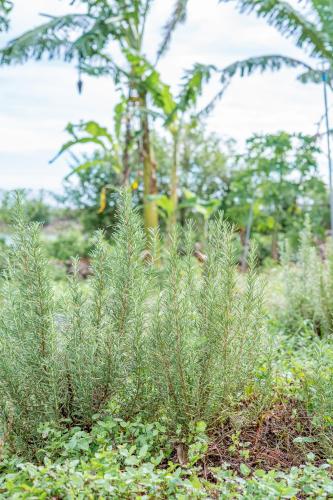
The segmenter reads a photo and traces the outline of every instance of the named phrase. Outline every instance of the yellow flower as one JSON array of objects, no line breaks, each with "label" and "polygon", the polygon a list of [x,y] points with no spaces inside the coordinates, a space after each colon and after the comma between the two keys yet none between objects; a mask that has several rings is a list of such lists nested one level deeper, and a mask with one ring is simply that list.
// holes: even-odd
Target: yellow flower
[{"label": "yellow flower", "polygon": [[131,185],[131,189],[133,190],[137,190],[139,186],[139,184],[137,180],[134,180]]}]

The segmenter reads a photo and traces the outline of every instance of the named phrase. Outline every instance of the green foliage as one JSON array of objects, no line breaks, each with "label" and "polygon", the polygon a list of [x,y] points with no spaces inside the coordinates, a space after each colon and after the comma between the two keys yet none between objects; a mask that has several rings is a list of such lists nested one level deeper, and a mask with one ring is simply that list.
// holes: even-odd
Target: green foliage
[{"label": "green foliage", "polygon": [[229,168],[229,161],[233,154],[233,141],[223,141],[216,134],[206,132],[204,124],[199,122],[188,126],[186,128],[180,150],[180,169],[182,173],[180,180],[180,186],[182,190],[186,189],[193,192],[199,198],[205,200],[218,199],[222,200],[227,190],[230,175]]},{"label": "green foliage", "polygon": [[[275,381],[275,391],[283,398],[291,398],[301,404],[304,419],[307,423],[294,442],[302,446],[304,451],[308,450],[320,457],[327,457],[332,458],[333,428],[333,419],[332,378],[333,358],[332,339],[330,335],[321,336],[314,335],[312,320],[284,316],[281,322],[281,316],[276,307],[277,290],[274,295],[274,309],[269,312],[274,319],[271,325],[271,332],[275,339],[276,348],[273,355],[275,359],[272,363],[276,374]],[[291,286],[291,282],[285,283],[285,275],[281,274],[279,280],[286,286]],[[309,417],[312,421],[309,426]]]},{"label": "green foliage", "polygon": [[[255,12],[257,16],[266,19],[269,24],[273,26],[285,36],[293,38],[297,46],[304,49],[312,56],[321,61],[325,61],[328,65],[325,69],[326,74],[330,83],[332,82],[332,58],[333,36],[332,38],[333,16],[330,0],[310,0],[307,4],[307,9],[298,8],[290,3],[282,0],[237,0],[237,6],[241,12]],[[317,83],[322,81],[323,69],[308,68],[303,74],[299,75],[299,79],[304,82],[313,82]]]},{"label": "green foliage", "polygon": [[331,388],[333,381],[333,361],[332,346],[331,342],[323,341],[318,343],[312,357],[313,361],[306,371],[303,387],[303,397],[309,411],[313,417],[314,424],[316,425],[318,438],[327,456],[331,456],[332,452],[333,436],[332,432],[333,426],[333,400]]},{"label": "green foliage", "polygon": [[[212,211],[223,203],[223,198],[228,187],[229,177],[228,162],[232,152],[232,141],[223,142],[214,134],[207,132],[203,123],[192,119],[189,124],[185,124],[180,136],[178,156],[178,169],[179,173],[177,190],[179,199],[178,208],[179,219],[183,226],[189,218],[195,220],[200,238],[204,232],[205,222],[212,213],[207,214],[212,206]],[[173,163],[172,154],[172,144],[167,138],[154,134],[154,147],[156,159],[159,166],[157,175],[160,194],[156,198],[161,214],[167,218],[173,213],[173,205],[170,195],[170,183],[169,178]]]},{"label": "green foliage", "polygon": [[[64,196],[58,196],[59,200],[78,209],[77,215],[87,232],[102,228],[108,233],[112,232],[115,221],[115,216],[119,190],[123,184],[136,182],[139,188],[138,176],[139,177],[138,165],[140,165],[139,154],[131,142],[127,146],[128,176],[123,170],[123,160],[124,148],[119,136],[123,122],[123,116],[126,111],[122,105],[126,107],[126,102],[115,107],[115,129],[113,134],[106,128],[94,121],[82,122],[77,125],[68,124],[66,130],[70,136],[70,140],[64,144],[53,161],[60,155],[67,152],[71,154],[70,166],[71,170],[64,180]],[[97,148],[77,155],[75,150],[82,145]],[[105,203],[101,203],[103,192],[105,196]],[[140,202],[142,195],[142,186],[140,186]],[[138,204],[138,196],[134,195]]]},{"label": "green foliage", "polygon": [[185,71],[183,88],[179,98],[178,108],[183,109],[190,104],[196,104],[203,91],[204,85],[210,81],[213,75],[217,75],[221,83],[221,88],[213,98],[198,114],[204,116],[211,112],[215,105],[223,96],[228,86],[235,76],[250,76],[256,72],[277,71],[284,67],[291,68],[301,67],[308,72],[313,72],[312,68],[305,63],[299,60],[285,56],[272,54],[248,58],[244,60],[237,61],[223,68],[218,68],[214,65],[210,65],[197,63],[189,70]]},{"label": "green foliage", "polygon": [[[71,60],[76,54],[75,47],[69,42],[67,33],[69,29],[87,29],[91,27],[91,21],[87,15],[81,14],[67,14],[69,15],[59,17],[51,16],[48,22],[36,28],[31,29],[21,36],[11,41],[6,48],[1,51],[1,61],[4,65],[15,61],[21,63],[33,58],[39,61],[46,53],[50,59],[57,57],[64,51],[65,60]],[[83,48],[83,42],[80,47]]]},{"label": "green foliage", "polygon": [[161,44],[157,54],[158,58],[164,54],[170,43],[171,37],[174,31],[178,24],[186,22],[187,8],[188,0],[176,0],[171,17],[166,24],[164,28],[164,36]]},{"label": "green foliage", "polygon": [[5,31],[9,28],[9,23],[8,16],[11,11],[13,7],[13,2],[10,0],[0,0],[0,33],[1,31]]},{"label": "green foliage", "polygon": [[272,241],[272,256],[276,258],[278,234],[283,232],[294,244],[303,225],[306,214],[312,215],[315,223],[315,232],[322,237],[328,224],[328,203],[327,190],[324,182],[318,176],[318,169],[317,156],[320,152],[315,137],[299,134],[290,134],[282,131],[276,134],[255,135],[247,141],[247,151],[239,157],[235,169],[231,171],[230,182],[224,206],[226,215],[245,232],[245,228],[248,220],[251,207],[253,211],[253,233],[271,235]]},{"label": "green foliage", "polygon": [[[318,156],[320,152],[316,137],[282,132],[275,134],[255,135],[247,141],[246,151],[239,155],[235,154],[233,140],[223,142],[213,134],[208,134],[202,122],[193,119],[184,125],[179,137],[178,152],[178,165],[179,177],[176,188],[178,199],[177,214],[182,226],[189,217],[197,221],[198,237],[205,239],[206,223],[210,215],[210,209],[220,208],[228,219],[235,224],[240,233],[241,244],[245,246],[245,235],[251,211],[253,212],[252,236],[258,243],[258,249],[261,263],[270,256],[276,260],[278,256],[278,241],[281,235],[287,237],[293,247],[297,247],[297,241],[307,213],[311,218],[316,237],[324,239],[329,222],[329,212],[327,186],[318,175]],[[65,181],[65,201],[79,209],[77,213],[86,230],[104,228],[111,234],[118,199],[117,192],[123,181],[123,174],[118,168],[119,160],[117,148],[101,146],[93,155],[84,155],[80,158],[75,157],[71,172]],[[170,185],[170,173],[173,168],[173,145],[167,138],[154,134],[153,145],[158,166],[157,179],[160,193],[147,197],[158,205],[162,219],[162,229],[175,214]],[[143,202],[143,190],[137,152],[132,146],[128,156],[130,168],[128,180],[134,188],[133,197],[136,205],[141,207]],[[107,130],[94,122],[88,122],[72,129],[73,140],[68,142],[71,148],[83,138],[89,141],[90,133],[110,135]],[[106,195],[106,205],[103,211],[99,210],[103,191]],[[88,136],[85,129],[92,127]]]},{"label": "green foliage", "polygon": [[48,255],[52,258],[64,261],[68,260],[74,257],[88,257],[92,249],[92,241],[84,236],[81,231],[77,230],[70,230],[72,231],[67,231],[58,235],[55,239],[47,241],[46,244]]},{"label": "green foliage", "polygon": [[[165,427],[160,423],[145,424],[139,419],[129,422],[113,417],[112,411],[97,417],[94,425],[90,432],[75,428],[67,432],[60,432],[47,425],[41,430],[44,447],[39,451],[44,463],[36,464],[26,462],[14,457],[4,459],[0,465],[1,470],[0,485],[2,498],[111,498],[131,498],[142,497],[150,499],[179,498],[207,499],[220,498],[230,499],[255,498],[259,500],[302,497],[321,498],[330,498],[333,492],[332,469],[331,461],[315,467],[313,454],[309,454],[307,463],[300,467],[292,467],[290,471],[265,471],[257,468],[253,474],[245,464],[240,464],[240,473],[231,470],[227,464],[220,467],[207,466],[205,470],[213,479],[212,483],[206,479],[196,461],[194,452],[193,461],[181,466],[171,460],[171,449]],[[202,423],[198,422],[195,430],[188,443],[191,450],[201,449],[204,433]]]},{"label": "green foliage", "polygon": [[[85,157],[77,162],[73,162],[72,171],[77,171],[71,176],[67,176],[64,182],[64,195],[58,197],[60,201],[74,208],[76,216],[83,226],[84,231],[91,232],[103,228],[108,234],[114,228],[117,203],[118,197],[114,193],[120,188],[120,179],[109,164],[104,162],[104,156],[96,153],[91,157]],[[100,212],[100,204],[102,190],[107,187],[107,202],[104,212]],[[93,164],[96,160],[96,165],[86,168],[77,170],[78,166],[88,163]]]},{"label": "green foliage", "polygon": [[75,146],[83,144],[97,146],[102,149],[102,154],[98,156],[92,161],[84,161],[74,168],[72,170],[69,176],[79,172],[83,170],[88,169],[101,164],[109,164],[114,171],[119,174],[121,170],[118,148],[108,130],[94,121],[89,121],[87,122],[82,122],[77,125],[70,123],[67,125],[66,130],[70,135],[71,139],[61,147],[60,151],[52,161],[53,162],[61,155]]},{"label": "green foliage", "polygon": [[[213,134],[208,134],[201,122],[187,127],[181,141],[179,151],[179,169],[182,173],[179,179],[180,205],[179,207],[182,223],[185,217],[194,217],[200,230],[202,225],[202,216],[195,216],[209,204],[217,205],[227,189],[228,179],[228,157],[231,152],[231,144],[222,145],[220,139]],[[118,191],[123,181],[123,176],[119,172],[117,167],[119,159],[114,156],[113,149],[101,147],[92,154],[85,154],[80,157],[75,156],[72,160],[71,172],[65,177],[64,186],[65,194],[59,200],[77,209],[76,214],[86,231],[102,228],[109,234],[113,230],[118,197]],[[172,146],[168,140],[154,133],[153,140],[153,145],[158,166],[157,177],[160,195],[149,196],[156,201],[160,209],[160,216],[167,219],[173,212],[173,206],[170,196],[170,186],[169,177],[172,166]],[[141,178],[142,172],[138,167],[139,163],[135,148],[131,148],[130,159],[131,171],[129,177],[129,181],[132,186],[136,184],[132,194],[135,205],[141,208],[143,201],[143,188]],[[102,213],[100,207],[101,192],[106,188],[106,206]],[[88,124],[82,123],[79,129],[75,127],[75,135],[79,140],[82,136],[82,130]],[[196,203],[190,202],[186,195],[186,190],[196,193]],[[68,142],[73,148],[77,144],[74,139]],[[98,130],[104,127],[98,126]]]},{"label": "green foliage", "polygon": [[[16,191],[24,201],[25,211],[25,215],[28,221],[33,222],[37,222],[47,224],[50,222],[52,210],[46,199],[46,194],[42,189],[37,195],[33,195],[29,190],[20,190]],[[9,191],[1,191],[0,196],[1,203],[0,210],[0,220],[8,224],[12,221],[12,215],[15,204],[15,197],[13,192]]]},{"label": "green foliage", "polygon": [[[193,245],[193,236],[191,231],[187,232],[184,245],[186,257],[181,257],[177,250],[180,244],[179,236],[176,232],[172,237],[166,260],[163,283],[156,306],[151,342],[152,355],[151,365],[156,371],[154,376],[160,397],[163,410],[175,424],[180,423],[185,425],[194,420],[205,420],[210,426],[219,421],[223,421],[233,409],[249,392],[258,390],[256,384],[259,365],[263,360],[264,339],[262,301],[262,287],[253,270],[253,258],[244,291],[237,281],[237,266],[231,228],[219,218],[210,224],[207,250],[207,260],[204,264],[201,275],[196,277],[196,267],[192,257]],[[259,389],[258,400],[263,396]]]},{"label": "green foliage", "polygon": [[247,12],[254,11],[260,17],[266,18],[270,24],[276,27],[282,34],[294,37],[296,41],[297,46],[308,48],[312,56],[316,56],[322,58],[331,58],[332,54],[330,48],[331,41],[329,37],[332,29],[332,12],[327,1],[312,0],[310,3],[311,11],[317,17],[305,16],[303,12],[299,11],[290,4],[279,0],[275,0],[268,2],[245,0],[238,3],[241,10]]},{"label": "green foliage", "polygon": [[296,264],[290,263],[291,257],[288,244],[284,251],[283,258],[286,304],[282,314],[285,316],[286,324],[289,330],[302,328],[301,324],[307,324],[319,335],[326,335],[332,332],[333,306],[332,300],[333,274],[332,268],[333,264],[332,249],[328,248],[328,258],[324,263],[313,244],[313,239],[310,222],[307,220],[305,228],[302,232],[299,247],[296,258]]},{"label": "green foliage", "polygon": [[181,241],[175,233],[165,259],[165,267],[158,281],[151,264],[147,264],[143,258],[146,242],[138,214],[131,207],[130,197],[125,194],[118,211],[118,224],[113,248],[104,241],[102,233],[97,234],[92,259],[93,275],[83,289],[75,271],[63,296],[55,301],[37,223],[25,224],[20,211],[15,224],[14,246],[9,251],[9,261],[2,290],[0,378],[1,382],[2,416],[14,446],[33,452],[40,439],[36,429],[48,420],[56,426],[67,424],[91,425],[94,414],[112,400],[119,404],[121,414],[131,416],[141,411],[149,418],[165,414],[169,428],[175,432],[179,423],[187,435],[193,422],[205,419],[211,427],[227,418],[248,394],[256,393],[258,405],[266,394],[258,382],[258,371],[265,358],[262,303],[262,288],[252,266],[244,289],[237,279],[237,271],[231,228],[219,218],[209,227],[208,259],[200,272],[193,257],[193,235],[190,229],[185,234],[185,257],[178,251]]}]

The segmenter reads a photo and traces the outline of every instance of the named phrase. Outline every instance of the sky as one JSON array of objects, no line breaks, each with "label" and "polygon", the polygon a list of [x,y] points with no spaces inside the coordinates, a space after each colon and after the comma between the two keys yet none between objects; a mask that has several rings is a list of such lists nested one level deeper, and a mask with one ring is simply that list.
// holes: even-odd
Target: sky
[{"label": "sky", "polygon": [[[112,83],[108,78],[95,79],[84,76],[84,93],[79,96],[76,89],[77,74],[73,65],[44,60],[19,66],[0,68],[0,189],[30,188],[52,190],[61,193],[63,177],[69,172],[68,158],[63,157],[50,166],[49,161],[68,138],[64,130],[68,122],[93,119],[105,126],[110,126],[112,122],[112,111],[117,99]],[[279,54],[305,59],[304,52],[294,46],[293,42],[282,37],[276,30],[254,16],[240,15],[231,4],[221,4],[216,0],[189,0],[189,16],[185,25],[180,26],[174,36],[169,50],[160,62],[158,67],[164,81],[170,84],[175,91],[179,88],[184,70],[193,66],[196,62],[213,64],[220,68],[235,61],[262,54]],[[225,94],[207,120],[207,127],[223,137],[236,139],[241,149],[246,139],[254,133],[272,133],[281,130],[314,134],[323,111],[323,88],[312,84],[304,85],[296,81],[297,70],[284,69],[278,73],[257,74],[248,78],[235,78]],[[68,12],[68,0],[15,0],[10,33],[0,35],[0,46],[5,45],[6,41],[35,26],[44,20],[40,13],[60,14]],[[148,56],[153,57],[161,39],[161,30],[172,9],[174,0],[155,0],[148,22],[145,49]],[[218,82],[214,81],[205,90],[202,102],[207,102],[220,88]],[[321,170],[324,177],[326,169],[323,161]]]}]

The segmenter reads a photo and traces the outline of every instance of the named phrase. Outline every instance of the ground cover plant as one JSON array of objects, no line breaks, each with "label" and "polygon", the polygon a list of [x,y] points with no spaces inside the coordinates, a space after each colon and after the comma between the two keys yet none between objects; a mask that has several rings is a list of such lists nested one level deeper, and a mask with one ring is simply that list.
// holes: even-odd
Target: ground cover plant
[{"label": "ground cover plant", "polygon": [[204,426],[198,426],[188,439],[189,453],[187,465],[181,465],[172,459],[172,448],[164,426],[156,423],[145,424],[139,419],[129,422],[113,417],[111,412],[97,417],[90,432],[74,429],[62,434],[49,427],[43,429],[45,446],[42,451],[45,461],[41,464],[25,463],[18,459],[4,459],[1,466],[0,491],[3,498],[139,498],[224,498],[228,499],[243,498],[249,499],[306,498],[331,498],[333,490],[333,482],[331,478],[332,465],[331,461],[315,466],[313,455],[309,454],[304,465],[292,468],[288,471],[266,471],[258,467],[253,474],[245,464],[241,464],[240,471],[236,473],[228,464],[218,467],[209,467],[204,475],[200,462],[206,449],[206,438]]}]

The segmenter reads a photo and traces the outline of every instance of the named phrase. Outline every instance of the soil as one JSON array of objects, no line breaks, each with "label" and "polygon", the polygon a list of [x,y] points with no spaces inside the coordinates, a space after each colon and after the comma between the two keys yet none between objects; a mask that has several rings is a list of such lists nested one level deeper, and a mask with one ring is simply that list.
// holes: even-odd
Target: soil
[{"label": "soil", "polygon": [[[228,463],[232,469],[239,471],[240,464],[244,463],[251,469],[259,468],[264,470],[275,469],[289,469],[293,466],[298,466],[306,462],[306,455],[313,450],[316,444],[315,442],[306,444],[294,442],[295,438],[302,436],[316,440],[316,435],[312,423],[311,418],[298,402],[291,400],[283,402],[278,402],[268,411],[262,414],[255,424],[244,426],[237,437],[236,444],[232,438],[235,434],[234,428],[227,422],[212,438],[205,461],[204,468],[220,466],[224,463]],[[318,443],[315,450],[318,458]],[[319,456],[318,462],[322,461]]]}]

